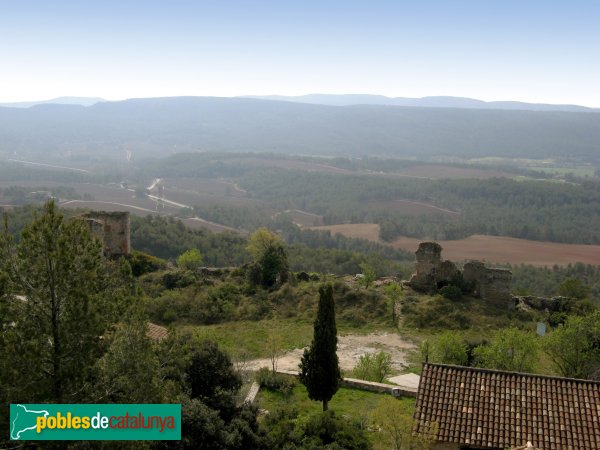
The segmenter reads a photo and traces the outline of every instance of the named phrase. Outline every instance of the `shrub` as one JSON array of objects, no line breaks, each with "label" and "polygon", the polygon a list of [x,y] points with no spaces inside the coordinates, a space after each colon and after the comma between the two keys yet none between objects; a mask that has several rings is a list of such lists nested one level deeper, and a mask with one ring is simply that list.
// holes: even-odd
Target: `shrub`
[{"label": "shrub", "polygon": [[132,273],[136,278],[144,274],[167,268],[167,262],[164,260],[142,252],[134,250],[128,257],[128,261],[131,267]]},{"label": "shrub", "polygon": [[270,448],[277,448],[294,449],[298,448],[307,449],[332,449],[365,450],[373,448],[360,425],[344,418],[336,416],[334,410],[308,416],[300,416],[296,409],[286,409],[278,410],[267,416],[263,422],[270,441]]},{"label": "shrub", "polygon": [[430,353],[431,362],[446,364],[466,365],[468,361],[467,345],[464,342],[461,336],[455,332],[448,331],[441,334],[433,343]]},{"label": "shrub", "polygon": [[186,287],[194,283],[195,279],[192,273],[179,271],[170,271],[166,273],[162,276],[162,283],[166,289],[170,289],[181,288]]},{"label": "shrub", "polygon": [[461,289],[459,287],[452,285],[447,285],[440,289],[439,292],[443,297],[452,300],[457,300],[461,298],[463,293]]},{"label": "shrub", "polygon": [[268,368],[264,367],[257,371],[255,378],[256,382],[263,388],[274,391],[279,391],[286,397],[290,395],[297,382],[295,378],[274,372]]},{"label": "shrub", "polygon": [[364,355],[360,356],[357,366],[353,370],[354,375],[363,380],[378,382],[383,382],[386,377],[392,372],[391,355],[382,351],[378,352],[380,353],[374,354],[368,353]]},{"label": "shrub", "polygon": [[179,268],[195,271],[195,270],[199,269],[202,263],[202,256],[198,249],[193,248],[188,250],[179,256],[177,257],[176,261]]}]

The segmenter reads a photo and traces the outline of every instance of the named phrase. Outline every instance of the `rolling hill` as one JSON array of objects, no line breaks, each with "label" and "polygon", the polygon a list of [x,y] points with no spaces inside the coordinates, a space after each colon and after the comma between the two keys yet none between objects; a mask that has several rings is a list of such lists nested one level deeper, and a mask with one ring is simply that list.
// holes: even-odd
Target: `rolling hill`
[{"label": "rolling hill", "polygon": [[600,112],[580,112],[491,110],[370,105],[346,106],[330,106],[244,98],[175,97],[169,98],[135,99],[117,102],[101,102],[91,106],[46,104],[24,109],[0,107],[0,153],[44,157],[66,153],[124,158],[124,149],[133,152],[135,158],[166,155],[181,151],[256,151],[295,154],[362,156],[455,156],[470,157],[497,156],[526,158],[573,157],[596,161],[600,158]]}]

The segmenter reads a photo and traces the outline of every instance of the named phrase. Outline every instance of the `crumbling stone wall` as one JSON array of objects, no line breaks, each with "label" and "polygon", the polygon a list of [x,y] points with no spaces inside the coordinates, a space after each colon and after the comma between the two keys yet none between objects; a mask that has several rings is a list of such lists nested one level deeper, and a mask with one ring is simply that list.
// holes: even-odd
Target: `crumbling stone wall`
[{"label": "crumbling stone wall", "polygon": [[416,271],[410,279],[409,284],[413,289],[423,292],[429,292],[449,283],[457,274],[458,270],[452,261],[442,261],[441,256],[442,247],[437,242],[421,242],[416,253]]},{"label": "crumbling stone wall", "polygon": [[82,215],[88,226],[91,234],[102,242],[104,255],[108,257],[116,257],[129,254],[131,250],[130,237],[130,212],[116,212],[92,211]]},{"label": "crumbling stone wall", "polygon": [[[414,289],[421,292],[432,292],[446,285],[451,284],[460,277],[461,273],[451,261],[442,261],[441,256],[442,247],[437,242],[421,242],[416,253],[416,270],[408,284]],[[512,274],[509,270],[496,268],[487,268],[481,261],[470,261],[464,265],[462,277],[466,286],[471,286],[473,295],[489,301],[504,302],[508,305],[514,305],[510,291],[512,279]]]},{"label": "crumbling stone wall", "polygon": [[465,282],[473,286],[473,292],[475,296],[491,301],[500,302],[506,302],[511,305],[512,296],[510,291],[512,279],[512,272],[506,269],[494,268],[487,268],[481,261],[468,261],[463,268],[463,278]]},{"label": "crumbling stone wall", "polygon": [[542,311],[547,310],[550,312],[567,312],[571,307],[572,299],[566,298],[568,297],[558,296],[548,298],[533,296],[513,296],[517,309],[526,309],[531,308]]}]

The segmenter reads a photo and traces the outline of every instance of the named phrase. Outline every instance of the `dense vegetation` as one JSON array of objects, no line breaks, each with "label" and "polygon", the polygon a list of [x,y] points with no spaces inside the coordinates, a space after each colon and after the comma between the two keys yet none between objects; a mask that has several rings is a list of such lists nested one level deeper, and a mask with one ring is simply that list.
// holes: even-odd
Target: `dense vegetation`
[{"label": "dense vegetation", "polygon": [[[247,174],[239,184],[254,196],[280,208],[295,208],[323,215],[323,221],[330,224],[375,222],[381,224],[381,238],[391,240],[400,235],[441,239],[456,239],[478,233],[559,242],[595,244],[600,243],[600,193],[598,182],[590,181],[574,184],[527,180],[519,181],[505,178],[448,180],[396,179],[351,175],[319,174],[270,169]],[[398,200],[409,200],[421,202],[458,213],[433,212],[425,215],[411,215],[395,210],[393,203]]]},{"label": "dense vegetation", "polygon": [[[366,261],[374,267],[380,276],[397,274],[403,270],[401,263],[412,260],[414,255],[363,240],[345,238],[337,235],[333,236],[328,232],[301,230],[288,224],[279,229],[284,240],[290,244],[289,251],[290,269],[297,271],[320,272],[337,274],[360,273],[360,263]],[[173,259],[189,248],[196,248],[202,253],[204,263],[208,266],[228,266],[239,265],[250,261],[250,255],[245,251],[246,240],[244,236],[230,232],[214,233],[207,230],[193,230],[184,226],[181,222],[174,219],[157,216],[148,216],[142,219],[134,216],[131,219],[132,246],[136,249],[166,259]]]},{"label": "dense vegetation", "polygon": [[514,266],[510,267],[513,273],[513,290],[516,294],[525,295],[549,296],[564,295],[564,291],[561,293],[561,287],[568,280],[576,280],[584,287],[585,295],[582,297],[588,297],[596,302],[600,302],[600,266],[577,263],[576,264],[565,266],[555,266],[551,268],[543,267],[536,267],[525,265]]},{"label": "dense vegetation", "polygon": [[42,105],[28,109],[0,108],[0,151],[11,152],[18,148],[20,153],[58,155],[65,146],[79,149],[78,155],[103,155],[123,158],[123,145],[134,152],[146,155],[169,155],[174,147],[185,150],[210,149],[218,151],[258,150],[289,154],[408,156],[420,155],[483,156],[500,156],[538,158],[568,154],[597,161],[597,143],[600,139],[600,113],[586,113],[464,109],[363,105],[339,107],[239,98],[181,97],[175,98],[133,99],[117,102],[101,102],[89,107],[61,105]]},{"label": "dense vegetation", "polygon": [[[270,351],[280,352],[289,338],[278,325],[287,320],[308,324],[316,317],[315,330],[333,346],[336,325],[324,326],[335,318],[338,326],[355,330],[376,325],[389,329],[399,319],[401,331],[418,337],[422,348],[414,369],[424,360],[516,371],[531,371],[594,379],[600,378],[600,317],[597,309],[588,301],[599,273],[595,267],[581,265],[550,269],[515,268],[523,288],[546,276],[558,294],[566,296],[555,311],[510,308],[504,304],[490,304],[463,294],[449,295],[443,290],[432,296],[419,296],[396,283],[376,284],[373,268],[362,262],[359,266],[365,276],[358,278],[289,271],[288,261],[294,257],[280,236],[267,229],[259,229],[248,238],[226,233],[190,232],[175,220],[160,218],[135,219],[148,245],[161,234],[172,244],[162,243],[157,248],[184,249],[174,260],[176,268],[157,258],[137,251],[129,258],[110,262],[100,256],[99,242],[91,240],[82,222],[65,218],[50,204],[43,209],[21,208],[11,213],[17,224],[5,230],[0,239],[0,350],[5,357],[0,363],[0,393],[2,402],[108,402],[133,403],[169,402],[182,404],[183,444],[191,448],[298,448],[326,446],[365,449],[373,445],[365,433],[365,424],[374,423],[382,427],[382,438],[392,439],[396,424],[410,431],[410,414],[401,403],[380,402],[362,423],[333,412],[325,414],[306,413],[290,407],[279,408],[259,425],[254,408],[240,404],[242,379],[228,355],[209,339],[209,325],[220,324],[228,328],[254,323],[261,328]],[[382,352],[370,358],[362,358],[356,373],[365,372],[364,378],[383,379],[389,372],[389,356]],[[288,399],[307,394],[294,383],[263,372],[260,379],[262,386]],[[201,265],[226,248],[246,255],[247,260],[236,267],[206,269]],[[156,343],[147,337],[146,319],[172,326],[168,338]],[[539,320],[549,324],[547,336],[537,337],[532,331]],[[314,394],[314,382],[307,382],[311,399],[330,400],[332,393]],[[13,240],[14,227],[26,222],[19,240]],[[329,300],[317,316],[317,298]],[[55,299],[66,314],[54,317]],[[147,444],[149,448],[171,448],[168,443]],[[2,426],[8,427],[5,410],[0,416]],[[235,335],[235,349],[242,350],[239,336]],[[323,290],[324,281],[332,284]]]}]

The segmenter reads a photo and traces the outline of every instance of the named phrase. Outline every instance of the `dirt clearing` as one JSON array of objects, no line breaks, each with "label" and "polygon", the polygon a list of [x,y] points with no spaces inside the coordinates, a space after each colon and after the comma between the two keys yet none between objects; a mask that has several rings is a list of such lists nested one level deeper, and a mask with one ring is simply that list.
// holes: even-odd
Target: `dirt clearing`
[{"label": "dirt clearing", "polygon": [[[403,370],[407,365],[406,355],[415,348],[414,344],[393,333],[374,333],[366,335],[357,335],[351,334],[343,336],[338,336],[338,355],[340,368],[345,371],[351,371],[356,365],[360,357],[365,354],[383,351],[391,354],[393,369],[397,371]],[[277,367],[281,370],[298,370],[298,366],[304,349],[295,349],[286,353],[278,360]],[[247,368],[251,370],[256,370],[262,367],[271,367],[271,362],[269,358],[263,359],[253,360],[248,363]]]}]

